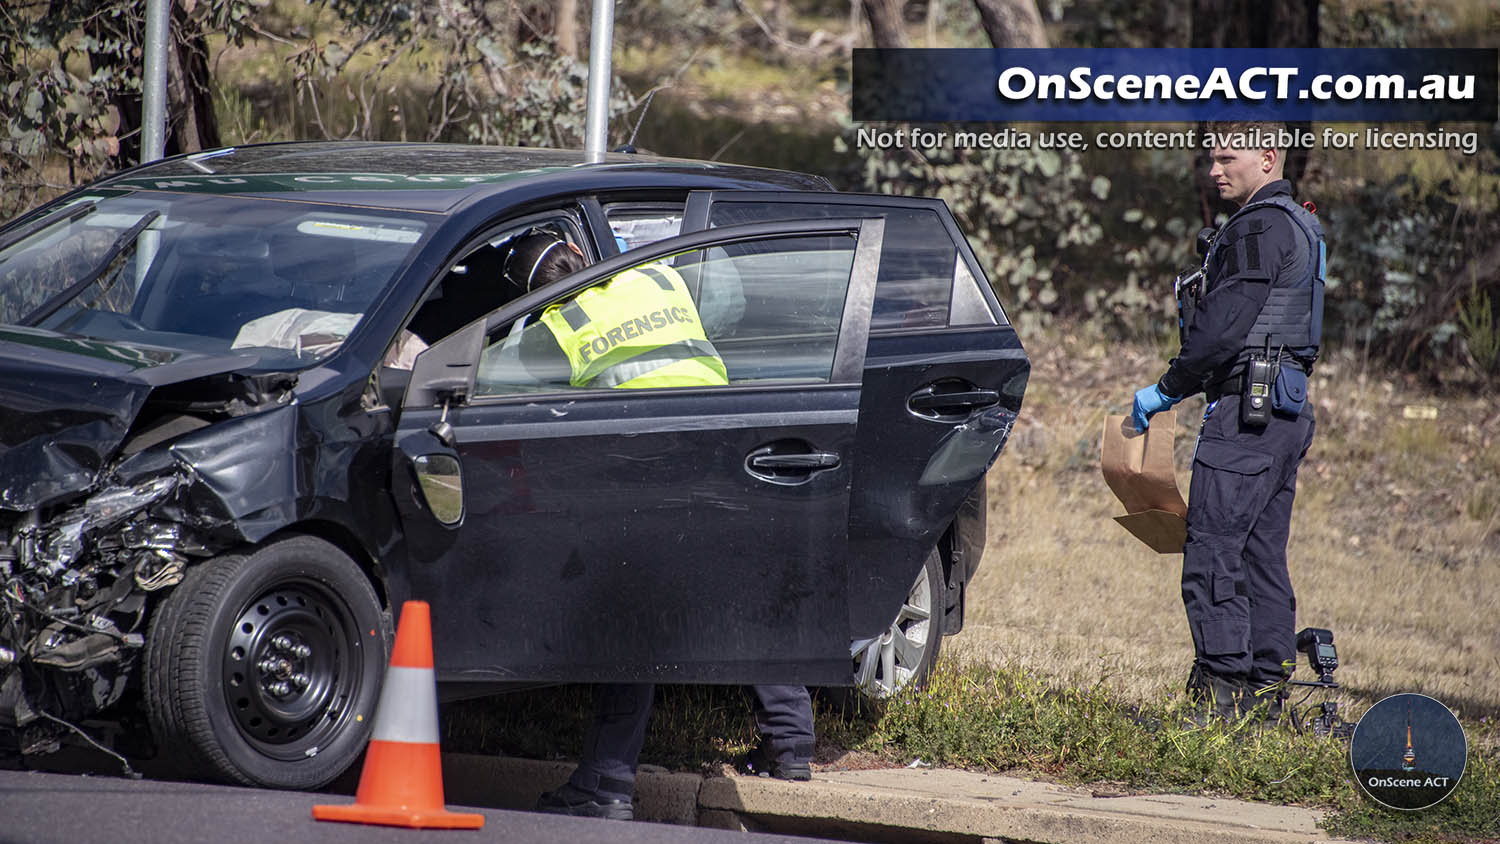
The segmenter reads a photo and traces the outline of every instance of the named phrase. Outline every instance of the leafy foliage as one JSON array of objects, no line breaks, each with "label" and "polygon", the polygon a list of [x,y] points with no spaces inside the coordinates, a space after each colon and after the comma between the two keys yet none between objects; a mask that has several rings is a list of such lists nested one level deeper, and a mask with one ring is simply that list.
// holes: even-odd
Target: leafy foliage
[{"label": "leafy foliage", "polygon": [[1492,378],[1500,373],[1500,332],[1496,326],[1494,313],[1488,292],[1475,291],[1462,302],[1459,313],[1459,326],[1461,335],[1472,365],[1477,373],[1486,378]]},{"label": "leafy foliage", "polygon": [[139,81],[111,68],[100,73],[84,72],[90,54],[115,57],[121,65],[137,51],[126,39],[89,35],[85,29],[130,15],[130,3],[33,3],[7,4],[0,12],[0,115],[6,115],[6,132],[0,139],[0,217],[7,217],[29,205],[40,192],[68,188],[58,173],[45,171],[49,157],[57,160],[71,177],[96,172],[118,148],[119,115],[109,106],[109,92],[116,87],[139,86]]},{"label": "leafy foliage", "polygon": [[1341,328],[1344,336],[1372,348],[1376,355],[1398,365],[1424,365],[1458,356],[1460,301],[1468,290],[1500,286],[1494,260],[1500,254],[1495,245],[1500,236],[1500,179],[1493,172],[1493,153],[1483,149],[1475,156],[1464,156],[1447,175],[1421,177],[1408,170],[1386,178],[1363,180],[1351,193],[1321,212],[1329,239],[1329,320]]},{"label": "leafy foliage", "polygon": [[[209,34],[237,46],[249,39],[292,47],[289,59],[293,85],[316,132],[328,138],[413,139],[519,145],[582,146],[587,66],[558,52],[551,38],[546,4],[465,0],[390,3],[379,0],[310,0],[314,15],[331,17],[337,32],[333,37],[293,25],[280,33],[269,30],[289,21],[269,0],[176,0],[171,21],[179,56]],[[0,218],[8,218],[45,197],[127,162],[118,160],[140,101],[144,4],[130,0],[27,0],[0,7],[0,114],[6,115],[7,130],[0,140]],[[395,95],[409,83],[413,67],[423,81],[423,112],[403,123]],[[223,92],[214,98],[247,136],[252,116],[239,92]],[[609,109],[617,116],[635,104],[617,79]],[[189,106],[173,99],[174,124]]]},{"label": "leafy foliage", "polygon": [[[385,116],[393,106],[398,87],[410,84],[413,69],[420,80],[431,80],[430,106],[399,131],[417,131],[421,140],[507,145],[582,147],[588,65],[560,53],[541,19],[538,4],[519,2],[467,2],[463,0],[392,4],[370,0],[318,0],[337,15],[343,29],[335,38],[309,37],[292,59],[295,86],[314,115],[314,125],[328,138],[381,139],[396,133]],[[612,85],[611,116],[621,114],[635,104],[617,77]],[[353,102],[358,107],[341,115],[323,114],[323,101]]]}]

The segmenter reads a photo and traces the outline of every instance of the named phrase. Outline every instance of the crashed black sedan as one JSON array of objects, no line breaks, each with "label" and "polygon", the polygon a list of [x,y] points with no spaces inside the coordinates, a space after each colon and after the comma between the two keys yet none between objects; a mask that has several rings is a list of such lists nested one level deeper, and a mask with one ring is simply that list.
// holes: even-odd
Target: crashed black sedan
[{"label": "crashed black sedan", "polygon": [[[962,627],[965,585],[978,566],[985,536],[984,472],[1000,452],[1020,408],[1030,363],[961,232],[941,200],[834,193],[820,177],[647,156],[425,145],[269,144],[187,155],[127,171],[76,191],[0,228],[0,753],[44,754],[88,722],[122,722],[191,774],[272,787],[313,788],[340,774],[364,746],[398,608],[409,597],[432,603],[438,681],[450,697],[543,683],[626,681],[856,685],[878,696],[925,675],[943,638]],[[687,279],[704,328],[728,372],[728,385],[628,390],[582,388],[518,365],[518,340],[547,307],[649,262],[669,262]],[[591,266],[540,291],[508,290],[500,272],[517,236],[546,230],[580,249]]]}]

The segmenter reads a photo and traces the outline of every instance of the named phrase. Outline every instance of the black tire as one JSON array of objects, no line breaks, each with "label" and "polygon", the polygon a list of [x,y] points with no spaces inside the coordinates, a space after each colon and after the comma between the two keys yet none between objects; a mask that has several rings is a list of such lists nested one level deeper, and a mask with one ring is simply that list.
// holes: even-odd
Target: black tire
[{"label": "black tire", "polygon": [[291,536],[243,554],[224,555],[195,566],[157,608],[149,630],[144,684],[146,711],[157,745],[184,775],[271,788],[314,789],[336,778],[359,756],[367,740],[390,647],[389,623],[366,576],[348,556],[326,541],[311,536]]},{"label": "black tire", "polygon": [[[861,697],[874,700],[885,699],[912,684],[918,689],[922,688],[935,663],[942,645],[945,603],[945,590],[942,561],[935,547],[930,551],[909,592],[908,597],[887,630],[862,653],[856,653],[854,658],[855,686],[851,698]],[[921,641],[921,653],[914,663],[895,660],[895,678],[887,677],[879,651],[899,636],[910,642]],[[868,663],[869,659],[875,659],[873,678]],[[926,618],[915,617],[921,610],[927,613]]]}]

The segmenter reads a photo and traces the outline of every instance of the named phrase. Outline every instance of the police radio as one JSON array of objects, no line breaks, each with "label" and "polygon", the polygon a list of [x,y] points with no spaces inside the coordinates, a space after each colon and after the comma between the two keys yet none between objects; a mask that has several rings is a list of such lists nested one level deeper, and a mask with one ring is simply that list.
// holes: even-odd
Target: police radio
[{"label": "police radio", "polygon": [[1254,357],[1250,360],[1244,375],[1244,384],[1240,409],[1240,417],[1243,425],[1256,427],[1265,427],[1270,421],[1271,409],[1272,387],[1275,380],[1277,366],[1269,358]]}]

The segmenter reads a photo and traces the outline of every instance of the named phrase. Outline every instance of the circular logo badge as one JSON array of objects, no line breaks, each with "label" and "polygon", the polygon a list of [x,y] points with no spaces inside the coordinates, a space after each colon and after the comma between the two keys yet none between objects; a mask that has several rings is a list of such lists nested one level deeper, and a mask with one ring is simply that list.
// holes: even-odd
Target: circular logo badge
[{"label": "circular logo badge", "polygon": [[1431,807],[1449,796],[1463,776],[1467,759],[1467,740],[1457,719],[1441,702],[1424,695],[1406,693],[1385,698],[1369,709],[1358,722],[1350,742],[1350,759],[1354,774],[1362,790],[1373,800],[1388,807],[1401,810],[1418,810]]}]

